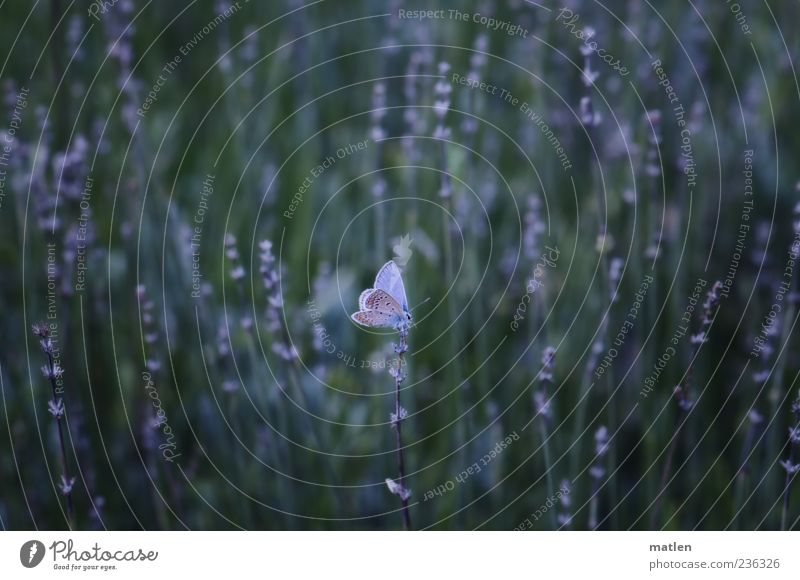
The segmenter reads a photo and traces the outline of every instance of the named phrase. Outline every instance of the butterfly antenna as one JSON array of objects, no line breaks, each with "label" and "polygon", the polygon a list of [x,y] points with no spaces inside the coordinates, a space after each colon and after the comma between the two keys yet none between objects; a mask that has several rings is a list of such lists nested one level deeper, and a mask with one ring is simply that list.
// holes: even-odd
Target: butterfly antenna
[{"label": "butterfly antenna", "polygon": [[411,308],[409,312],[413,312],[415,309],[424,304],[430,300],[430,297],[429,297],[424,300],[416,305],[412,308]]}]

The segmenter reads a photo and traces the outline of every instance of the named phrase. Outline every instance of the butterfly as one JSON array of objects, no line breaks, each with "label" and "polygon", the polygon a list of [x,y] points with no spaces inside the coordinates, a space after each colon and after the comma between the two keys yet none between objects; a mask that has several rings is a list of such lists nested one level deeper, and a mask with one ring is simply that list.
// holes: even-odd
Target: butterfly
[{"label": "butterfly", "polygon": [[374,283],[374,288],[364,289],[359,298],[359,311],[352,314],[351,318],[359,324],[368,327],[386,327],[393,328],[399,331],[407,331],[411,324],[412,317],[408,307],[408,302],[400,270],[394,261],[390,260],[379,270]]}]

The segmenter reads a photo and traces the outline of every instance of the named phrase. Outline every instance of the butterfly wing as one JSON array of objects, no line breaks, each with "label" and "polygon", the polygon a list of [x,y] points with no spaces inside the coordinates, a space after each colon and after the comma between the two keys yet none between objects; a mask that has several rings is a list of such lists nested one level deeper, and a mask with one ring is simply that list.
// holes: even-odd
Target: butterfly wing
[{"label": "butterfly wing", "polygon": [[359,310],[366,310],[368,309],[366,305],[366,300],[375,290],[374,288],[370,288],[363,291],[360,296],[358,302],[359,306]]},{"label": "butterfly wing", "polygon": [[353,314],[352,319],[358,323],[370,327],[397,327],[405,318],[405,314],[401,306],[393,297],[383,290],[377,289],[368,289],[363,292],[359,298],[359,305],[360,311]]},{"label": "butterfly wing", "polygon": [[392,315],[400,318],[404,318],[404,311],[402,307],[394,297],[385,291],[380,289],[374,289],[364,300],[364,306],[366,306],[366,310],[374,310]]},{"label": "butterfly wing", "polygon": [[394,327],[394,317],[387,313],[374,310],[363,310],[352,314],[352,319],[359,324],[368,327]]},{"label": "butterfly wing", "polygon": [[376,290],[381,290],[390,295],[400,306],[403,311],[408,311],[408,302],[405,289],[400,270],[394,261],[390,259],[379,271],[376,277],[374,285]]}]

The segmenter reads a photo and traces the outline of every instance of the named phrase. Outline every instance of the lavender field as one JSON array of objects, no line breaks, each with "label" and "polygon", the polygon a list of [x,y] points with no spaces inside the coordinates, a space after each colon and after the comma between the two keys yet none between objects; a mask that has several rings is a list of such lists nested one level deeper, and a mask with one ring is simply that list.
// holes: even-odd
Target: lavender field
[{"label": "lavender field", "polygon": [[682,0],[671,2],[610,0],[421,2],[348,0],[215,1],[47,0],[0,3],[0,526],[5,530],[800,530],[800,400],[798,338],[800,255],[800,44],[796,0]]}]

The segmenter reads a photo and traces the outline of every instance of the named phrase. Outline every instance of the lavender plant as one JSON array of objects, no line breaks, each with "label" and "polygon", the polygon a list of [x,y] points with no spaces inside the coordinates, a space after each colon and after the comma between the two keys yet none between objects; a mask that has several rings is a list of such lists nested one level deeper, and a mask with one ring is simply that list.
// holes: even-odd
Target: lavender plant
[{"label": "lavender plant", "polygon": [[560,530],[572,528],[573,516],[571,512],[571,505],[572,501],[569,495],[571,492],[571,485],[568,479],[561,480],[560,489],[561,494],[559,500],[560,511],[558,513],[557,519]]},{"label": "lavender plant", "polygon": [[[594,92],[601,73],[592,67],[594,51],[591,47],[596,35],[595,27],[587,26],[583,31],[584,41],[580,49],[584,58],[581,79],[584,86],[584,96],[580,99],[579,114],[591,148],[593,161],[589,169],[591,177],[590,186],[594,191],[596,203],[595,213],[597,230],[595,248],[598,253],[600,276],[600,284],[602,295],[599,326],[596,341],[604,345],[609,344],[609,327],[614,294],[611,278],[612,270],[609,263],[610,255],[614,245],[613,238],[608,230],[609,222],[608,202],[604,183],[599,174],[603,158],[603,142],[599,137],[599,128],[603,119],[595,104]],[[608,422],[614,429],[617,424],[617,402],[613,368],[612,364],[608,369],[603,380],[607,403]],[[616,481],[610,481],[609,488],[612,502],[616,503]],[[609,461],[616,462],[613,449]]]},{"label": "lavender plant", "polygon": [[73,490],[76,479],[74,476],[70,476],[64,431],[64,425],[67,421],[66,410],[63,397],[64,391],[62,380],[65,371],[56,361],[54,354],[56,347],[51,336],[51,326],[46,323],[40,323],[33,326],[33,334],[39,338],[40,347],[47,360],[41,370],[51,387],[52,397],[48,402],[48,410],[56,422],[56,427],[58,438],[61,468],[60,480],[57,485],[66,500],[67,517],[69,529],[75,529],[75,512],[73,502]]},{"label": "lavender plant", "polygon": [[608,429],[604,426],[599,426],[594,435],[595,445],[595,451],[593,464],[590,468],[589,473],[591,479],[590,510],[588,524],[589,529],[594,530],[598,527],[599,519],[599,494],[601,485],[607,471],[604,465],[606,455],[608,454],[609,446]]},{"label": "lavender plant", "polygon": [[600,506],[600,486],[606,474],[606,469],[604,465],[604,459],[608,452],[608,429],[605,425],[601,425],[594,434],[594,461],[592,465],[589,469],[589,476],[592,480],[592,491],[589,497],[589,530],[597,529]]},{"label": "lavender plant", "polygon": [[666,488],[670,480],[675,453],[681,439],[681,435],[690,412],[694,405],[694,400],[691,390],[692,377],[695,363],[702,345],[708,342],[708,333],[714,319],[720,299],[720,293],[722,289],[722,282],[716,281],[708,292],[704,303],[698,332],[691,337],[692,351],[689,365],[678,385],[674,388],[673,393],[677,403],[678,411],[676,415],[675,426],[662,471],[658,495],[656,499],[651,522],[654,528],[660,517],[660,512]]},{"label": "lavender plant", "polygon": [[788,458],[780,462],[781,467],[786,471],[783,493],[783,498],[781,516],[781,530],[786,530],[787,526],[790,503],[790,497],[792,484],[800,470],[800,462],[797,455],[800,451],[800,391],[795,400],[792,402],[791,409],[793,417],[793,422],[789,429],[789,438],[788,442],[789,452]]},{"label": "lavender plant", "polygon": [[400,404],[401,387],[407,376],[406,370],[405,355],[408,349],[408,336],[409,332],[407,328],[403,327],[398,330],[399,342],[393,346],[397,357],[389,367],[389,374],[394,379],[395,387],[395,409],[390,415],[390,423],[396,434],[396,449],[398,480],[387,478],[386,483],[390,492],[400,498],[402,506],[404,529],[411,530],[412,526],[409,505],[409,499],[413,493],[406,485],[406,478],[402,429],[403,422],[408,418],[408,412]]},{"label": "lavender plant", "polygon": [[[543,350],[541,362],[542,366],[539,375],[540,389],[534,392],[534,403],[542,444],[548,489],[555,490],[554,466],[551,458],[549,430],[549,423],[552,419],[552,411],[550,406],[552,389],[554,382],[553,378],[556,350],[552,347],[548,347]],[[558,524],[555,510],[551,510],[551,524],[557,530]]]}]

